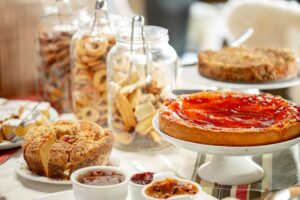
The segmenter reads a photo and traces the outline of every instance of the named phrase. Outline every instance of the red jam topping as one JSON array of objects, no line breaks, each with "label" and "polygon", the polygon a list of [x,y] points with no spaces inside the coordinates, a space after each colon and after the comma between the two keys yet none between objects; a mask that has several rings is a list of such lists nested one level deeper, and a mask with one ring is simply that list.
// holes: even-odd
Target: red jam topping
[{"label": "red jam topping", "polygon": [[143,172],[145,173],[140,173],[136,174],[131,177],[131,181],[137,184],[144,185],[146,185],[152,182],[153,178],[153,174],[155,173],[149,172]]},{"label": "red jam topping", "polygon": [[210,93],[209,96],[201,95],[195,95],[183,97],[181,100],[171,100],[165,104],[167,107],[172,110],[172,114],[176,117],[193,124],[199,126],[212,129],[235,128],[265,128],[276,124],[279,126],[283,126],[282,120],[294,119],[298,121],[300,118],[300,108],[292,103],[286,101],[280,97],[274,96],[267,94],[261,94],[257,95],[251,94],[229,93],[220,94],[218,93]]}]

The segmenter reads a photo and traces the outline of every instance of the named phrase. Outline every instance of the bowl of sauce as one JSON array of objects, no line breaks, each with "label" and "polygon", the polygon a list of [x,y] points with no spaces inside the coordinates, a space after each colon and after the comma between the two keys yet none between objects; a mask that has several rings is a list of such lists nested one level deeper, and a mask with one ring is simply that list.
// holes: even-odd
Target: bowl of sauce
[{"label": "bowl of sauce", "polygon": [[122,174],[114,171],[93,170],[92,170],[90,171],[88,171],[83,174],[79,174],[78,178],[77,176],[77,181],[83,184],[90,185],[95,185],[99,186],[112,185],[122,183],[125,179],[125,175]]},{"label": "bowl of sauce", "polygon": [[72,173],[70,178],[72,183],[75,200],[87,200],[85,199],[94,200],[102,200],[105,196],[105,200],[125,200],[127,195],[128,189],[128,185],[130,177],[125,170],[120,168],[108,166],[93,166],[91,167],[87,167],[79,169]]},{"label": "bowl of sauce", "polygon": [[197,196],[201,190],[201,188],[197,183],[190,181],[171,177],[167,177],[161,180],[156,180],[154,181],[150,184],[144,187],[142,193],[143,197],[148,200],[162,199],[175,200],[190,200]]},{"label": "bowl of sauce", "polygon": [[145,185],[149,184],[153,181],[154,175],[154,173],[152,172],[143,172],[141,173],[137,173],[131,176],[129,184],[129,188],[131,193],[131,200],[139,200],[144,199],[142,195],[142,190]]},{"label": "bowl of sauce", "polygon": [[153,177],[154,173],[152,172],[144,172],[142,173],[138,173],[133,175],[130,180],[134,183],[137,184],[142,185],[146,185],[152,182],[153,181]]}]

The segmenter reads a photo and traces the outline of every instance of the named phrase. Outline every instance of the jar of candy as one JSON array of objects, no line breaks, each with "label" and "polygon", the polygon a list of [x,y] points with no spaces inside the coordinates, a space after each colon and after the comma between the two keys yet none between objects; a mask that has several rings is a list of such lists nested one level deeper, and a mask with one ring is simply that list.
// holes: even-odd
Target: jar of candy
[{"label": "jar of candy", "polygon": [[117,35],[117,43],[110,51],[107,59],[108,67],[107,79],[108,81],[108,122],[109,128],[114,134],[116,142],[116,146],[128,150],[140,150],[161,148],[167,145],[152,127],[152,120],[160,106],[166,98],[171,96],[171,92],[175,82],[175,72],[177,57],[175,50],[168,43],[169,38],[167,30],[161,27],[155,26],[144,26],[142,16],[134,16],[131,27],[120,31]]},{"label": "jar of candy", "polygon": [[106,1],[100,1],[98,0],[95,7],[94,16],[89,26],[81,27],[79,29],[74,35],[72,39],[71,55],[72,55],[71,79],[72,85],[72,100],[73,110],[75,114],[79,119],[83,119],[95,122],[103,126],[107,126],[107,93],[106,70],[106,57],[109,50],[115,43],[115,38],[113,29],[111,28],[106,9]]}]

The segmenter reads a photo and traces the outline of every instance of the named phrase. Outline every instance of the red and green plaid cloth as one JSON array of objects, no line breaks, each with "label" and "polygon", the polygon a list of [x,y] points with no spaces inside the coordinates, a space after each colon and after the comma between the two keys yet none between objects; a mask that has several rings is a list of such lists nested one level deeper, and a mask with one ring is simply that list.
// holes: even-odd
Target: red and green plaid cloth
[{"label": "red and green plaid cloth", "polygon": [[300,178],[299,147],[297,145],[292,148],[270,154],[268,154],[253,156],[253,160],[263,168],[265,173],[263,180],[252,184],[235,186],[220,185],[215,183],[209,183],[203,180],[201,180],[197,174],[197,170],[199,166],[210,160],[212,156],[198,153],[182,149],[177,164],[176,173],[180,176],[200,183],[204,191],[213,196],[219,199],[227,197],[235,197],[242,200],[255,199],[262,199],[268,193],[271,191],[287,188],[293,185],[296,185],[300,183]]}]

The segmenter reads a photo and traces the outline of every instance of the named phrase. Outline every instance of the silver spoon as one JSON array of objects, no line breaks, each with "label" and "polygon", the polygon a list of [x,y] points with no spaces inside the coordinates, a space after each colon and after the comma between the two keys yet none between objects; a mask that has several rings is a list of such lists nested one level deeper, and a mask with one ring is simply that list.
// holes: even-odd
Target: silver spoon
[{"label": "silver spoon", "polygon": [[137,171],[143,173],[141,172],[146,172],[147,171],[146,168],[145,168],[137,161],[135,160],[131,162],[132,165]]},{"label": "silver spoon", "polygon": [[[254,29],[250,27],[251,28],[246,29],[243,34],[242,34],[236,39],[231,42],[230,42],[228,46],[233,47],[237,47],[239,46],[247,40],[253,35],[254,31]],[[193,58],[194,61],[182,64],[182,66],[192,66],[197,64],[198,62],[197,56],[194,57],[196,58]]]}]

